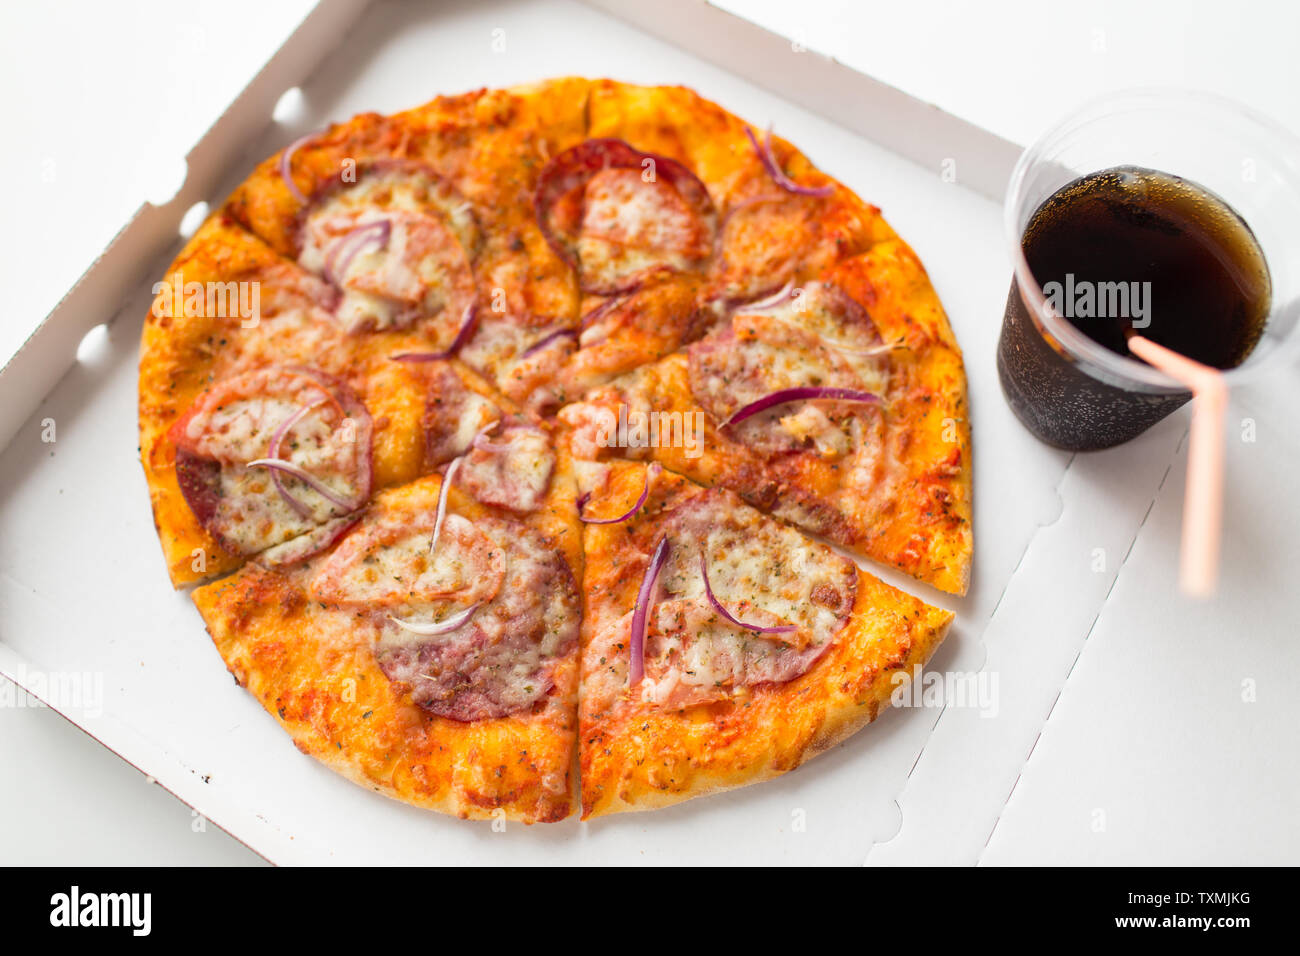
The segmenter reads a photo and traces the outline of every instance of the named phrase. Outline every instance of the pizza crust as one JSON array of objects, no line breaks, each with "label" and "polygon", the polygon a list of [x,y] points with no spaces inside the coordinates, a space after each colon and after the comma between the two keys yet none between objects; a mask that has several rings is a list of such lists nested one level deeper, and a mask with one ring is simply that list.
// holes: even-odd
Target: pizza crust
[{"label": "pizza crust", "polygon": [[[251,564],[232,577],[196,589],[194,599],[216,647],[237,682],[250,691],[285,730],[299,750],[367,789],[417,806],[470,819],[504,818],[528,823],[559,821],[570,814],[572,805],[568,772],[572,757],[572,725],[561,712],[464,724],[429,716],[394,691],[368,646],[333,646],[313,628],[299,628],[293,641],[285,637],[296,625],[292,604],[295,597],[278,575]],[[576,693],[576,668],[572,661],[557,673],[557,693]]]},{"label": "pizza crust", "polygon": [[209,314],[206,307],[197,315],[188,315],[172,303],[172,291],[177,284],[242,282],[280,265],[279,257],[224,216],[213,216],[197,232],[166,273],[144,324],[139,375],[139,406],[140,452],[164,558],[173,584],[178,586],[228,572],[240,565],[242,559],[224,550],[196,519],[181,493],[175,470],[175,448],[165,435],[170,427],[212,382],[219,352],[243,332],[239,315],[223,317]]},{"label": "pizza crust", "polygon": [[626,811],[651,810],[780,776],[848,738],[880,715],[897,687],[906,685],[917,666],[924,666],[948,632],[953,613],[926,605],[860,571],[853,621],[826,658],[805,674],[781,688],[757,693],[748,707],[716,715],[706,706],[681,712],[648,714],[622,725],[580,729],[583,755],[581,769],[583,819]]}]

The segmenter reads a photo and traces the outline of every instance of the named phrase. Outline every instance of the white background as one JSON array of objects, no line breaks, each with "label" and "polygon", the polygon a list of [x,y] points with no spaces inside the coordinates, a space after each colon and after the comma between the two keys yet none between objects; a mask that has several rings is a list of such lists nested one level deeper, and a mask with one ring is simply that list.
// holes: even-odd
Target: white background
[{"label": "white background", "polygon": [[[1255,757],[1280,744],[1279,780],[1295,762],[1294,729],[1196,718],[1214,707],[1214,695],[1236,694],[1242,677],[1220,666],[1226,641],[1280,628],[1282,602],[1247,608],[1229,599],[1144,618],[1143,587],[1167,578],[1177,539],[1177,493],[1159,498],[1069,683],[988,844],[985,862],[1099,862],[1296,861],[1294,792],[1259,795],[1269,777],[1240,746],[1253,741]],[[0,12],[1,127],[7,132],[0,172],[8,186],[0,271],[7,306],[0,318],[0,358],[6,358],[144,199],[168,197],[159,183],[180,183],[180,158],[310,7],[305,0],[135,3],[8,4]],[[1300,30],[1300,5],[1237,2],[1226,12],[1218,3],[865,3],[846,0],[727,0],[721,5],[1022,143],[1075,102],[1101,90],[1140,84],[1184,85],[1225,92],[1300,131],[1300,65],[1291,48]],[[211,826],[197,831],[190,811],[73,727],[45,710],[0,708],[0,863],[246,863],[258,857]],[[1285,589],[1293,559],[1267,521],[1250,525],[1264,537],[1227,553]],[[1250,501],[1287,500],[1286,468],[1272,467],[1230,477],[1251,483]],[[1290,443],[1267,460],[1294,466],[1294,426],[1264,398],[1253,414]],[[1256,675],[1265,713],[1269,694],[1288,694],[1297,661],[1293,652],[1278,661],[1277,673]],[[1168,693],[1132,694],[1131,674],[1151,673],[1168,678]],[[1201,814],[1207,825],[1194,833],[1165,824],[1170,805],[1181,822]],[[1117,737],[1093,718],[1102,712],[1132,732]],[[1184,733],[1168,739],[1170,711],[1185,714]],[[1098,808],[1109,822],[1103,839],[1094,826]],[[1295,506],[1282,505],[1282,517],[1295,526]],[[1290,828],[1291,838],[1269,839],[1278,826]]]}]

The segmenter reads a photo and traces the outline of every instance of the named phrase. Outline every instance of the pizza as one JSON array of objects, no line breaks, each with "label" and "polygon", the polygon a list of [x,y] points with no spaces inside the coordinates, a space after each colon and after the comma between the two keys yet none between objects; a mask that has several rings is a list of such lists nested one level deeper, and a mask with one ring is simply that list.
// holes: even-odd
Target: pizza
[{"label": "pizza", "polygon": [[545,822],[654,808],[790,771],[873,720],[943,639],[954,615],[875,578],[858,561],[876,562],[953,595],[966,591],[972,553],[969,425],[961,353],[920,260],[879,214],[788,144],[685,89],[570,78],[446,97],[392,117],[367,113],[300,139],[260,164],[195,234],[159,282],[143,329],[139,384],[140,452],[168,577],[191,594],[225,666],[306,753],[374,792],[459,817]]},{"label": "pizza", "polygon": [[705,488],[657,465],[622,462],[586,468],[584,504],[595,515],[622,516],[630,499],[635,511],[621,522],[587,525],[584,543],[586,567],[579,728],[583,816],[656,807],[772,777],[831,747],[876,717],[896,686],[888,675],[926,661],[946,632],[952,616],[877,580],[842,554],[749,505],[726,487]]}]

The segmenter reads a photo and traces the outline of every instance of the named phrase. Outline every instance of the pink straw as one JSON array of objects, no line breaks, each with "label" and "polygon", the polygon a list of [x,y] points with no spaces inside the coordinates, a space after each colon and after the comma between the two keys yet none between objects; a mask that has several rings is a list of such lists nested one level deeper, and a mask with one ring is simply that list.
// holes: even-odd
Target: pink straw
[{"label": "pink straw", "polygon": [[1186,386],[1193,394],[1193,413],[1184,506],[1180,567],[1180,584],[1184,593],[1196,597],[1211,597],[1216,587],[1221,533],[1224,473],[1223,424],[1228,392],[1219,370],[1195,361],[1140,336],[1128,337],[1128,348],[1137,356]]}]

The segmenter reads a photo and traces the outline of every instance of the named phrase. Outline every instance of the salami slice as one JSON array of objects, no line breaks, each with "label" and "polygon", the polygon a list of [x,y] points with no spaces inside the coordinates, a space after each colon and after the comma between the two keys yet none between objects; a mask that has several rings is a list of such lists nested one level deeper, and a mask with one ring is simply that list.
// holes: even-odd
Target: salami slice
[{"label": "salami slice", "polygon": [[815,282],[760,310],[738,308],[728,325],[693,344],[689,351],[689,379],[692,392],[705,410],[735,438],[761,454],[770,455],[812,449],[826,458],[848,454],[862,439],[863,423],[877,421],[880,412],[863,406],[814,399],[777,405],[734,424],[726,424],[732,416],[750,404],[782,390],[805,387],[845,389],[883,395],[888,374],[887,351],[864,308],[833,285]]},{"label": "salami slice", "polygon": [[[655,529],[668,543],[668,557],[659,578],[660,591],[648,615],[642,684],[632,690],[640,699],[673,709],[730,698],[744,689],[789,682],[807,671],[825,653],[848,622],[856,597],[857,569],[851,561],[745,505],[730,491],[714,489],[695,496],[665,516]],[[633,611],[598,629],[593,639],[611,661],[624,657]],[[728,613],[722,614],[709,599],[699,564],[706,561],[712,592]],[[763,634],[757,628],[790,627],[794,630]],[[598,683],[592,683],[592,694],[610,693]],[[626,675],[618,672],[614,677],[626,687]]]},{"label": "salami slice", "polygon": [[491,601],[498,593],[506,572],[506,553],[467,519],[457,514],[447,514],[435,548],[430,547],[435,520],[435,509],[389,513],[352,533],[324,562],[311,582],[312,599],[333,607],[392,609],[445,602],[466,606]]},{"label": "salami slice", "polygon": [[[293,366],[253,370],[223,381],[204,393],[168,432],[176,448],[176,471],[180,489],[195,516],[226,550],[243,555],[256,554],[329,525],[338,532],[344,529],[331,523],[356,511],[368,499],[371,482],[371,419],[365,407],[348,386],[316,370]],[[312,538],[321,549],[328,546],[337,536],[322,531]],[[314,551],[302,544],[290,553],[298,561]]]},{"label": "salami slice", "polygon": [[480,438],[464,460],[458,472],[457,483],[468,493],[479,501],[523,514],[536,510],[541,504],[549,487],[555,464],[555,455],[549,435],[537,427],[523,423],[504,426],[496,436]]},{"label": "salami slice", "polygon": [[510,519],[483,516],[472,522],[455,512],[447,514],[435,549],[429,550],[434,500],[412,499],[362,523],[317,569],[309,585],[311,597],[328,607],[343,607],[370,618],[378,630],[375,656],[386,677],[408,688],[413,702],[435,715],[466,722],[500,717],[526,710],[545,697],[554,684],[554,667],[577,646],[580,600],[571,570],[553,542],[536,529]]},{"label": "salami slice", "polygon": [[538,223],[551,246],[578,271],[581,289],[592,294],[611,294],[633,288],[655,270],[694,271],[705,267],[713,254],[718,215],[705,185],[678,161],[637,150],[619,139],[590,139],[556,156],[540,174],[534,200]]},{"label": "salami slice", "polygon": [[718,311],[763,297],[789,282],[798,282],[824,273],[838,262],[883,237],[877,209],[847,201],[840,191],[829,197],[798,195],[764,186],[764,191],[733,203],[724,213],[719,227],[717,249],[709,271],[708,288],[701,298]]},{"label": "salami slice", "polygon": [[353,332],[409,328],[418,324],[442,348],[450,347],[475,301],[476,291],[472,262],[481,239],[470,205],[432,171],[417,163],[390,160],[361,166],[353,182],[338,181],[315,196],[303,212],[299,234],[299,262],[339,290],[334,312],[342,326]]},{"label": "salami slice", "polygon": [[480,430],[502,417],[501,411],[493,401],[468,387],[446,362],[432,362],[424,366],[428,378],[427,395],[422,423],[426,442],[425,464],[429,470],[465,453]]}]

